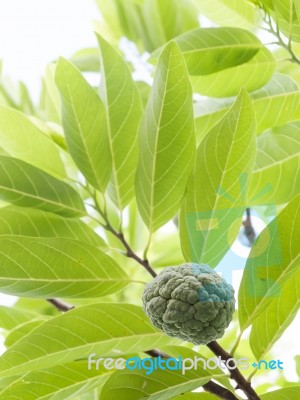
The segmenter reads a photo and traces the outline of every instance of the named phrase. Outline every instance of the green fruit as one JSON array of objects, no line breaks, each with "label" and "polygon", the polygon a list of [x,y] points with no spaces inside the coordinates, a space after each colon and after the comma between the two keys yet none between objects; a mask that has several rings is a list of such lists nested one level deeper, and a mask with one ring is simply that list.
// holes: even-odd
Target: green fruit
[{"label": "green fruit", "polygon": [[146,285],[143,294],[143,305],[145,313],[147,314],[154,326],[160,329],[170,336],[199,345],[208,343],[223,336],[226,329],[231,322],[235,307],[234,291],[232,287],[213,270],[209,266],[202,264],[187,263],[176,267],[169,267],[165,269],[151,282]]}]

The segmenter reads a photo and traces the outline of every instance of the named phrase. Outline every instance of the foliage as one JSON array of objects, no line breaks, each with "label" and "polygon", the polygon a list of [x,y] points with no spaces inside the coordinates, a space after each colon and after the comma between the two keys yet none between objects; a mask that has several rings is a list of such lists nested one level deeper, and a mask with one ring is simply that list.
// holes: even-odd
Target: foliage
[{"label": "foliage", "polygon": [[[0,398],[25,400],[164,399],[190,400],[237,399],[236,382],[249,399],[298,399],[300,387],[277,375],[276,382],[266,379],[263,386],[254,376],[249,385],[240,371],[207,370],[199,367],[197,371],[156,371],[149,377],[143,370],[87,369],[87,358],[92,352],[101,357],[140,356],[193,357],[200,354],[207,358],[215,354],[230,357],[228,353],[259,360],[272,358],[272,347],[291,325],[299,309],[300,211],[300,50],[300,9],[297,0],[97,0],[101,15],[96,25],[96,48],[81,49],[68,59],[62,57],[46,67],[39,104],[34,104],[24,83],[9,84],[9,80],[0,76],[0,292],[20,297],[13,307],[0,307],[0,319],[7,349],[0,359]],[[220,343],[212,342],[198,348],[170,337],[153,327],[141,307],[144,284],[157,274],[155,269],[185,263],[205,263],[216,269],[226,260],[232,246],[242,235],[251,247],[238,294],[238,310]],[[146,55],[149,74],[144,81],[135,81],[133,72],[136,68],[120,50],[119,43],[125,36],[144,62]],[[251,220],[253,213],[267,224],[257,238]],[[100,88],[92,87],[85,72],[99,73]],[[267,44],[259,28],[266,29],[276,42],[277,50]],[[225,272],[232,272],[233,266],[228,264]],[[202,27],[209,20],[210,28]]]}]

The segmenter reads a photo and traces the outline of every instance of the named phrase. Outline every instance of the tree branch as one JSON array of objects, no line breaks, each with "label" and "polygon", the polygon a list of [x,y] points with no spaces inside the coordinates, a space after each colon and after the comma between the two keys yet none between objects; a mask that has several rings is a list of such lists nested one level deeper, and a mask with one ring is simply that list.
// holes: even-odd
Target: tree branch
[{"label": "tree branch", "polygon": [[153,349],[151,350],[143,352],[149,355],[154,358],[156,358],[160,356],[161,358],[166,359],[171,358],[170,356],[165,353],[161,352],[162,351],[155,349]]},{"label": "tree branch", "polygon": [[110,222],[106,213],[101,208],[98,202],[96,193],[92,194],[95,205],[95,209],[101,216],[104,220],[106,225],[102,225],[106,230],[110,232],[117,238],[118,238],[125,248],[126,250],[126,256],[133,259],[138,262],[141,266],[143,266],[152,277],[156,277],[157,275],[153,268],[150,265],[147,259],[143,259],[138,256],[132,249],[129,244],[126,240],[124,236],[123,232],[119,232],[114,229]]},{"label": "tree branch", "polygon": [[228,369],[231,377],[233,379],[236,381],[237,385],[236,389],[242,390],[247,396],[249,400],[260,400],[260,398],[257,394],[252,387],[250,382],[244,377],[236,366],[231,355],[219,345],[215,340],[207,344],[207,346],[216,356],[221,356],[222,360],[227,361],[229,366],[235,368],[231,369]]},{"label": "tree branch", "polygon": [[126,240],[123,233],[121,232],[117,232],[110,224],[106,224],[105,229],[106,229],[116,236],[121,242],[125,248],[126,250],[126,256],[133,259],[138,262],[141,266],[143,266],[152,277],[156,277],[158,275],[150,265],[148,260],[140,258],[132,249]]},{"label": "tree branch", "polygon": [[66,303],[58,299],[53,298],[51,299],[47,299],[47,301],[53,305],[58,311],[65,312],[69,311],[74,308],[75,308],[74,306]]}]

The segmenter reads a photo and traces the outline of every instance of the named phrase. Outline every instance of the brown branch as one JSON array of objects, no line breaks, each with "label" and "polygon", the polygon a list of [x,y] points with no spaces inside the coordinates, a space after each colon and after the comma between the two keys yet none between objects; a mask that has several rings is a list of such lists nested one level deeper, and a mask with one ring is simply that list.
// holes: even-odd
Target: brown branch
[{"label": "brown branch", "polygon": [[156,358],[160,356],[161,358],[166,359],[167,359],[172,357],[170,356],[165,353],[161,352],[162,351],[155,349],[153,349],[151,350],[143,352],[145,353],[151,356],[151,357]]},{"label": "brown branch", "polygon": [[[237,397],[231,392],[229,390],[210,380],[210,381],[203,385],[202,386],[204,390],[215,395],[221,399],[224,400],[237,400]],[[171,358],[170,356],[156,349],[151,350],[147,351],[144,352],[152,357],[156,358],[160,356],[161,358],[166,359]]]},{"label": "brown branch", "polygon": [[135,260],[147,270],[147,272],[151,274],[153,276],[151,277],[156,277],[158,275],[150,265],[148,261],[149,260],[144,260],[135,254],[124,237],[123,233],[119,233],[118,236],[120,240],[126,249],[127,251],[126,256]]},{"label": "brown branch", "polygon": [[63,302],[63,301],[53,298],[51,299],[47,299],[47,301],[53,305],[58,311],[65,312],[69,311],[74,308],[75,308],[74,306]]},{"label": "brown branch", "polygon": [[129,244],[126,240],[124,236],[123,232],[119,232],[115,230],[111,224],[107,215],[101,208],[98,202],[96,192],[93,194],[90,192],[94,200],[94,207],[95,209],[104,220],[106,224],[107,225],[102,225],[106,230],[112,233],[115,237],[119,239],[125,248],[126,250],[126,256],[133,259],[138,262],[141,266],[143,266],[152,277],[156,277],[157,275],[153,268],[149,264],[148,260],[140,258],[131,248]]},{"label": "brown branch", "polygon": [[126,250],[126,256],[133,259],[138,262],[141,266],[143,266],[152,277],[156,277],[158,275],[150,265],[148,261],[141,258],[133,251],[128,243],[125,238],[123,233],[121,232],[117,232],[111,225],[107,223],[108,224],[104,228],[109,231],[121,241]]},{"label": "brown branch", "polygon": [[240,389],[245,393],[249,400],[260,400],[260,398],[252,387],[250,382],[244,377],[236,366],[234,362],[233,357],[225,350],[215,341],[209,342],[207,346],[216,356],[221,356],[222,360],[227,361],[229,366],[234,369],[228,369],[231,377],[233,379],[236,381],[237,385],[236,389]]}]

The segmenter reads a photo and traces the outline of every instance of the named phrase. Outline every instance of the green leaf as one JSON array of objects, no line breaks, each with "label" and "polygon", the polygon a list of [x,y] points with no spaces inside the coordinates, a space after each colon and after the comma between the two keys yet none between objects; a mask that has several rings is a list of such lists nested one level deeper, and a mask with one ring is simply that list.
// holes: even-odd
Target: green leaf
[{"label": "green leaf", "polygon": [[186,393],[183,395],[181,395],[173,399],[174,400],[217,400],[220,398],[215,396],[209,393]]},{"label": "green leaf", "polygon": [[[196,370],[187,370],[184,375],[181,370],[166,370],[158,369],[149,374],[146,369],[137,369],[129,370],[127,369],[115,371],[105,383],[101,392],[101,400],[113,400],[111,399],[126,400],[129,398],[133,400],[147,399],[148,400],[163,400],[172,399],[176,396],[195,389],[206,383],[213,377],[214,379],[219,376],[224,376],[224,371],[212,371],[203,369],[199,363]],[[196,353],[183,347],[171,347],[170,352],[172,357],[178,359],[179,355],[184,358],[190,358],[193,360],[195,355],[200,356]],[[175,363],[174,360],[169,365],[174,368]],[[146,361],[146,365],[149,366],[150,361]]]},{"label": "green leaf", "polygon": [[180,206],[185,191],[188,178],[194,162],[194,152],[195,144],[192,91],[187,72],[185,62],[177,45],[172,41],[165,48],[160,58],[151,95],[145,113],[140,136],[140,154],[136,180],[136,190],[137,202],[142,218],[152,233],[174,216]]},{"label": "green leaf", "polygon": [[274,53],[274,54],[277,59],[277,69],[276,67],[277,72],[287,75],[288,75],[296,82],[299,87],[300,83],[300,66],[299,64],[290,62],[288,52],[284,49],[280,48],[279,50]]},{"label": "green leaf", "polygon": [[127,371],[126,369],[115,372],[106,382],[101,392],[101,400],[112,400],[116,398],[119,400],[126,400],[129,398],[133,400],[147,399],[148,400],[163,400],[172,399],[176,396],[195,389],[209,381],[212,375],[208,372],[202,374],[197,371],[187,371],[183,376],[181,371],[164,371],[158,370],[153,372],[151,376],[146,375],[146,371],[142,370]]},{"label": "green leaf", "polygon": [[95,91],[84,78],[79,70],[68,61],[60,57],[56,71],[56,83],[61,94],[63,110],[62,120],[68,147],[71,154],[75,162],[88,182],[92,184],[97,190],[104,191],[110,178],[111,172],[111,156],[108,141],[104,106],[101,100]]},{"label": "green leaf", "polygon": [[84,205],[78,193],[69,185],[53,177],[45,172],[22,161],[14,158],[4,156],[0,156],[0,199],[9,203],[24,207],[31,207],[48,211],[70,217],[83,216],[85,213]]},{"label": "green leaf", "polygon": [[165,233],[154,236],[152,240],[151,247],[149,251],[149,259],[151,259],[151,266],[160,268],[167,267],[171,265],[179,265],[184,263],[184,260],[181,249],[179,235],[177,231],[176,233],[167,235]]},{"label": "green leaf", "polygon": [[264,131],[271,127],[281,126],[288,122],[296,120],[300,118],[300,110],[299,106],[300,96],[300,89],[296,82],[288,76],[277,73],[265,87],[251,94],[253,100],[256,116],[258,128],[258,132]]},{"label": "green leaf", "polygon": [[[250,94],[255,112],[257,124],[257,132],[261,133],[270,128],[284,125],[285,124],[300,119],[300,109],[299,105],[300,99],[300,89],[296,83],[288,76],[276,73],[266,86],[257,91]],[[211,128],[217,124],[224,115],[228,112],[233,100],[229,99],[223,100],[209,99],[195,105],[195,109],[196,127],[199,141]]]},{"label": "green leaf", "polygon": [[75,240],[59,238],[36,238],[8,235],[10,236],[0,236],[0,291],[4,293],[26,297],[40,297],[44,298],[57,297],[91,298],[104,296],[118,291],[129,283],[129,278],[114,260],[95,247]]},{"label": "green leaf", "polygon": [[216,97],[228,97],[237,95],[243,87],[249,92],[255,91],[265,85],[271,78],[275,70],[276,65],[276,61],[270,51],[263,46],[255,55],[252,59],[245,63],[205,76],[196,77],[192,75],[191,80],[194,91],[205,96]]},{"label": "green leaf", "polygon": [[24,113],[30,115],[34,114],[35,110],[34,111],[34,106],[28,89],[24,83],[23,82],[19,82],[19,86],[20,100],[21,106]]},{"label": "green leaf", "polygon": [[273,7],[273,12],[270,13],[275,15],[275,19],[278,24],[280,30],[284,33],[287,38],[296,42],[300,42],[300,5],[298,0],[273,0],[272,3]]},{"label": "green leaf", "polygon": [[297,374],[300,378],[300,355],[296,355],[295,357],[296,369]]},{"label": "green leaf", "polygon": [[260,395],[261,400],[298,400],[299,398],[299,394],[300,386],[291,386],[293,387],[288,387],[270,392],[262,395]]},{"label": "green leaf", "polygon": [[300,290],[299,284],[300,280],[299,268],[300,258],[300,252],[298,241],[300,230],[300,195],[292,200],[283,210],[261,233],[250,253],[243,276],[239,292],[239,316],[241,328],[246,329],[249,325],[253,324],[250,343],[254,355],[259,358],[265,354],[281,335],[294,318],[299,308],[300,300],[299,294]]},{"label": "green leaf", "polygon": [[17,326],[24,323],[36,318],[37,315],[28,311],[23,310],[13,307],[0,306],[0,327],[1,329],[10,330],[14,329]]},{"label": "green leaf", "polygon": [[128,304],[114,304],[98,303],[93,305],[77,308],[45,322],[6,351],[0,358],[0,376],[3,377],[15,375],[34,370],[49,368],[62,362],[70,362],[76,359],[88,357],[92,353],[96,353],[97,357],[108,357],[142,351],[170,343],[171,339],[154,328],[147,319],[143,311],[140,307]]},{"label": "green leaf", "polygon": [[4,106],[0,106],[0,140],[1,146],[10,156],[18,158],[35,166],[57,177],[65,177],[66,175],[62,161],[60,158],[58,147],[22,113],[16,110]]},{"label": "green leaf", "polygon": [[[177,358],[180,356],[184,359],[193,359],[198,358],[197,359],[201,358],[207,361],[208,357],[203,356],[203,347],[200,353],[187,347],[183,346],[169,345],[160,347],[160,349],[167,354],[172,357]],[[225,387],[227,387],[231,392],[233,389],[228,378],[222,369],[218,367],[213,369],[213,379],[220,383]],[[202,373],[207,373],[207,370],[203,369],[202,368],[201,360],[197,365],[197,369]]]},{"label": "green leaf", "polygon": [[300,19],[300,6],[298,1],[296,0],[272,0],[272,1],[274,8],[278,10],[285,19],[287,22],[294,23],[299,23]]},{"label": "green leaf", "polygon": [[[112,42],[117,42],[121,38],[123,33],[122,30],[120,20],[123,14],[123,13],[118,11],[118,3],[122,6],[122,2],[117,1],[119,0],[114,0],[105,3],[101,0],[96,0],[96,2],[101,14],[101,18],[97,25],[97,31],[108,40]],[[128,3],[128,9],[131,5],[131,0]]]},{"label": "green leaf", "polygon": [[142,100],[144,107],[145,108],[148,102],[151,91],[151,86],[147,83],[143,81],[137,81],[136,84]]},{"label": "green leaf", "polygon": [[249,0],[253,3],[258,6],[264,5],[263,6],[269,11],[274,9],[273,2],[275,0]]},{"label": "green leaf", "polygon": [[18,308],[26,311],[29,310],[34,310],[34,312],[38,313],[40,317],[57,315],[60,313],[59,312],[51,303],[47,302],[46,303],[44,299],[30,298],[18,298],[18,299],[14,306]]},{"label": "green leaf", "polygon": [[138,153],[138,131],[142,114],[143,108],[139,93],[133,80],[128,66],[121,56],[98,34],[98,39],[101,55],[101,69],[102,75],[100,91],[105,107],[110,150],[112,157],[112,177],[109,188],[109,193],[112,199],[117,206],[122,209],[127,205],[134,195],[134,177],[137,163]]},{"label": "green leaf", "polygon": [[79,70],[86,72],[98,72],[100,71],[99,50],[98,48],[85,48],[80,50],[73,54],[70,60]]},{"label": "green leaf", "polygon": [[5,235],[15,235],[37,237],[52,237],[73,239],[88,243],[97,247],[106,247],[104,240],[98,235],[86,224],[78,219],[65,218],[51,213],[29,208],[24,209],[19,207],[8,206],[0,209],[0,236]]},{"label": "green leaf", "polygon": [[182,33],[198,27],[199,26],[197,9],[194,5],[192,0],[174,0],[170,1],[152,0],[145,0],[142,9],[143,17],[142,21],[144,24],[145,35],[148,35],[149,39],[149,43],[147,45],[147,49],[151,51],[165,44],[172,39]]},{"label": "green leaf", "polygon": [[61,101],[59,92],[55,83],[55,72],[56,66],[53,64],[49,64],[46,68],[43,83],[44,81],[45,97],[45,107],[46,117],[48,121],[51,121],[61,125]]},{"label": "green leaf", "polygon": [[25,322],[17,326],[12,330],[10,331],[6,337],[5,342],[5,347],[7,348],[11,346],[17,342],[19,340],[29,333],[34,329],[43,323],[47,318],[48,317],[36,315],[36,318],[30,321]]},{"label": "green leaf", "polygon": [[[191,75],[207,75],[212,74],[227,68],[242,64],[250,60],[262,48],[262,44],[255,35],[245,30],[237,28],[228,27],[226,28],[198,28],[183,34],[174,40],[178,45],[186,61],[188,70]],[[159,49],[154,55],[159,55]]]},{"label": "green leaf", "polygon": [[102,386],[113,371],[107,370],[103,366],[99,366],[99,370],[94,369],[88,370],[87,361],[77,361],[63,365],[59,365],[39,371],[30,372],[17,379],[1,392],[0,391],[1,400],[9,400],[13,399],[18,400],[61,400],[74,399],[74,397],[94,389]]},{"label": "green leaf", "polygon": [[257,26],[259,19],[259,15],[256,8],[246,0],[194,0],[198,7],[200,12],[219,25],[224,26],[234,26],[246,29],[252,29]]},{"label": "green leaf", "polygon": [[211,267],[216,266],[231,246],[240,228],[245,208],[247,182],[252,171],[255,156],[256,140],[255,119],[251,101],[247,93],[243,91],[225,117],[206,135],[198,149],[196,163],[193,174],[188,184],[186,196],[180,219],[180,233],[182,250],[187,261],[208,263]]},{"label": "green leaf", "polygon": [[[299,270],[300,260],[299,252],[296,260],[298,271],[295,271],[290,279],[283,283],[279,293],[270,296],[278,297],[277,299],[272,301],[269,305],[266,305],[267,301],[266,299],[261,302],[261,314],[253,321],[250,337],[250,345],[253,353],[257,360],[261,360],[283,334],[288,327],[294,320],[299,310],[300,302],[299,290],[300,288],[300,272]],[[273,283],[277,286],[281,286],[281,283],[279,279],[279,283]],[[298,226],[298,237],[300,231]]]},{"label": "green leaf", "polygon": [[101,11],[102,18],[98,25],[98,30],[103,37],[107,38],[109,42],[119,40],[123,35],[137,44],[142,52],[146,50],[150,52],[163,45],[174,37],[179,35],[184,32],[199,26],[198,13],[193,0],[174,0],[170,1],[148,0],[129,0],[125,2],[118,0],[113,0],[105,4],[98,0],[97,3]]},{"label": "green leaf", "polygon": [[257,138],[257,154],[253,173],[249,189],[248,201],[249,205],[260,204],[283,204],[289,201],[300,192],[300,122],[295,122],[275,129],[262,135]]}]

